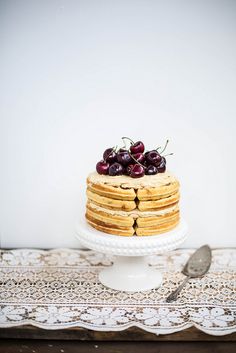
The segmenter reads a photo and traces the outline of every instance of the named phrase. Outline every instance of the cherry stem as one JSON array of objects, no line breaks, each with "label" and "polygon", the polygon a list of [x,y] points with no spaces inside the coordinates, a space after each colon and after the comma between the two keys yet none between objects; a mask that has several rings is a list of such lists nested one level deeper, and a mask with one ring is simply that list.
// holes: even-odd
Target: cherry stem
[{"label": "cherry stem", "polygon": [[127,150],[126,140],[125,142],[126,137],[122,137],[122,138],[124,145],[119,149],[123,149]]},{"label": "cherry stem", "polygon": [[127,139],[131,142],[132,145],[134,145],[134,141],[128,137],[122,137],[122,140]]},{"label": "cherry stem", "polygon": [[168,138],[163,149],[161,152],[158,153],[162,154],[164,152],[169,142]]},{"label": "cherry stem", "polygon": [[137,160],[132,156],[134,155],[131,155],[131,156],[134,161],[145,169],[147,168],[143,165]]},{"label": "cherry stem", "polygon": [[126,150],[127,150],[126,145],[123,145],[123,146],[119,148],[117,152],[123,149]]}]

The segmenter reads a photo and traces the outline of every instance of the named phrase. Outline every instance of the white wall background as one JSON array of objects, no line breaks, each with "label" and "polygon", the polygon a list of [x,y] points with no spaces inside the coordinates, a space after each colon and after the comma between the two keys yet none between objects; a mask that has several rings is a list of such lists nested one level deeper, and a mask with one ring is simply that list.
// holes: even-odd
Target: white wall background
[{"label": "white wall background", "polygon": [[236,160],[235,156],[236,110],[236,2],[227,0],[173,1],[137,0],[29,1],[0,1],[0,68],[1,72],[0,181],[0,230],[2,247],[42,247],[79,246],[74,237],[74,228],[80,209],[84,207],[85,177],[93,168],[105,148],[119,143],[121,136],[127,135],[135,139],[142,139],[150,148],[165,142],[167,136],[171,141],[169,150],[176,154],[169,158],[169,168],[179,177],[182,187],[182,212],[190,227],[189,239],[184,246],[197,246],[207,242],[213,246],[236,246],[236,216],[235,211],[236,189]]}]

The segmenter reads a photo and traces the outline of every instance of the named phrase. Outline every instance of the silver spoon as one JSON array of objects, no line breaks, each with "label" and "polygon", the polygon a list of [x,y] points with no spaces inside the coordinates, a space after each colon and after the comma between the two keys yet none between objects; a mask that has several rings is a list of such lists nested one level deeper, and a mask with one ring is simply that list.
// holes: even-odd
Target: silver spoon
[{"label": "silver spoon", "polygon": [[184,267],[182,271],[182,272],[186,277],[179,287],[175,290],[166,298],[166,302],[171,302],[177,300],[178,295],[190,278],[194,278],[204,276],[202,275],[206,274],[210,267],[211,263],[212,256],[210,247],[208,245],[204,245],[195,251],[191,256]]}]

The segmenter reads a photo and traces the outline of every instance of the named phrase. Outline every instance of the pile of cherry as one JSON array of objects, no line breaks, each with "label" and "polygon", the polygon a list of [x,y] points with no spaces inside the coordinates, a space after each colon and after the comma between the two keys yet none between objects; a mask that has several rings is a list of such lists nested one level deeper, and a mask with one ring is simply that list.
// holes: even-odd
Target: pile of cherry
[{"label": "pile of cherry", "polygon": [[142,141],[134,142],[130,138],[122,138],[122,140],[127,139],[130,141],[130,145],[129,149],[123,148],[118,149],[116,148],[109,148],[104,151],[103,156],[103,160],[99,161],[96,165],[96,169],[99,174],[110,175],[110,176],[127,175],[133,178],[137,178],[142,177],[146,174],[147,175],[154,175],[158,173],[163,173],[166,169],[166,161],[165,157],[160,154],[164,152],[168,143],[168,139],[164,148],[161,152],[157,151],[161,148],[159,147],[155,150],[145,152],[145,147]]}]

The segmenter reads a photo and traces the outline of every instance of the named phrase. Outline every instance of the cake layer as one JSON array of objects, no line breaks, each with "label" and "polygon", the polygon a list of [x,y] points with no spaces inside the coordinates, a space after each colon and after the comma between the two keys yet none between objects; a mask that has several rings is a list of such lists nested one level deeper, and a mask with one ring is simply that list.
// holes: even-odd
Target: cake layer
[{"label": "cake layer", "polygon": [[92,182],[87,182],[87,186],[88,190],[89,190],[101,196],[102,196],[114,199],[129,200],[133,200],[136,198],[136,194],[134,189],[132,188],[128,189],[124,189],[120,187],[104,184],[105,185],[90,183]]},{"label": "cake layer", "polygon": [[110,224],[114,224],[120,226],[132,227],[135,221],[133,217],[128,215],[124,216],[115,215],[107,213],[107,211],[106,209],[100,210],[102,209],[99,210],[95,208],[91,207],[91,205],[87,204],[86,209],[87,215],[94,218],[94,220],[96,220],[100,221],[104,223]]},{"label": "cake layer", "polygon": [[91,200],[97,204],[112,209],[117,209],[130,211],[136,208],[136,204],[135,201],[119,200],[101,196],[87,189],[87,196],[89,200]]},{"label": "cake layer", "polygon": [[97,204],[90,200],[87,201],[87,206],[92,210],[102,212],[106,212],[104,213],[108,214],[121,217],[126,217],[130,216],[134,218],[135,219],[139,217],[149,217],[165,215],[175,211],[178,211],[179,209],[178,203],[177,203],[159,208],[157,210],[141,211],[140,210],[136,208],[133,210],[129,211],[125,211],[116,209],[112,209],[101,206]]},{"label": "cake layer", "polygon": [[166,223],[177,221],[179,220],[179,211],[175,211],[168,214],[160,216],[144,217],[140,217],[136,219],[136,224],[138,228],[143,227],[154,227],[165,224]]},{"label": "cake layer", "polygon": [[177,226],[179,222],[179,218],[176,220],[171,222],[167,222],[156,226],[142,227],[136,227],[135,230],[136,235],[141,236],[157,235],[160,234],[167,232],[173,229]]},{"label": "cake layer", "polygon": [[179,191],[179,182],[177,181],[174,182],[169,182],[169,183],[162,186],[156,187],[144,187],[140,189],[137,190],[137,198],[141,201],[152,200],[156,200],[162,198],[167,197]]},{"label": "cake layer", "polygon": [[110,225],[106,223],[100,222],[97,220],[91,217],[86,213],[86,218],[88,223],[94,228],[98,230],[109,234],[125,236],[130,236],[134,235],[135,229],[132,227],[121,227],[114,225]]},{"label": "cake layer", "polygon": [[[120,231],[122,235],[125,232],[126,235],[134,234],[134,232],[139,235],[144,235],[151,232],[153,233],[157,232],[157,234],[162,231],[165,231],[166,228],[169,229],[169,225],[177,224],[179,220],[179,210],[173,210],[170,212],[163,215],[159,215],[148,217],[139,217],[134,213],[133,215],[119,216],[107,213],[107,209],[100,210],[94,209],[91,204],[87,204],[86,211],[86,217],[93,225],[95,224],[101,228],[102,227],[104,232],[112,234],[111,231],[115,229],[117,235]],[[144,231],[140,230],[140,228],[144,228]],[[133,231],[130,229],[133,228]]]},{"label": "cake layer", "polygon": [[110,234],[112,234],[124,236],[131,236],[135,235],[140,236],[155,235],[167,232],[174,228],[178,225],[179,221],[179,214],[175,215],[176,216],[171,218],[167,221],[163,222],[153,225],[146,225],[141,227],[136,224],[135,223],[134,227],[130,227],[120,226],[116,224],[109,224],[108,222],[104,222],[100,221],[99,220],[94,218],[88,213],[86,213],[86,218],[89,224],[96,229],[103,232]]},{"label": "cake layer", "polygon": [[175,210],[162,215],[155,215],[148,217],[138,216],[134,214],[124,216],[120,216],[107,213],[107,209],[100,210],[94,209],[91,205],[87,204],[86,210],[87,214],[95,220],[112,225],[122,226],[129,227],[133,226],[136,221],[137,226],[140,227],[153,226],[161,224],[167,222],[176,220],[179,216],[179,209]]},{"label": "cake layer", "polygon": [[106,175],[100,175],[96,173],[90,174],[87,179],[87,186],[89,190],[95,193],[105,197],[116,199],[129,200],[134,200],[136,197],[140,200],[155,200],[160,198],[167,197],[172,194],[177,192],[179,188],[179,183],[175,177],[171,174],[166,172],[155,175],[150,176],[146,175],[139,179],[134,179],[124,175],[120,176],[111,177]]},{"label": "cake layer", "polygon": [[174,204],[178,202],[179,200],[180,195],[179,192],[178,192],[171,195],[170,196],[155,200],[147,201],[139,201],[137,204],[138,209],[141,211],[153,210],[157,209]]}]

